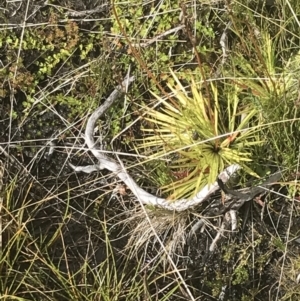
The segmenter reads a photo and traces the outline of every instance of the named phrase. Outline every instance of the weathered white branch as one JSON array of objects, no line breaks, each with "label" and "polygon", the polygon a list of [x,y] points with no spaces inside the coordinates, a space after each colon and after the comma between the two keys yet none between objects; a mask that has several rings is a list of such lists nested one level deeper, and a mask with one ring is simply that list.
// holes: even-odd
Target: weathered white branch
[{"label": "weathered white branch", "polygon": [[[127,86],[134,81],[134,77],[129,77],[127,75],[122,84],[117,87],[102,105],[95,110],[88,120],[85,132],[85,141],[88,147],[95,157],[99,160],[99,164],[91,168],[90,167],[85,169],[81,167],[76,167],[73,165],[69,165],[76,171],[90,172],[104,168],[112,172],[123,181],[137,198],[141,202],[144,204],[155,206],[169,210],[184,211],[201,203],[208,198],[209,195],[216,191],[219,187],[217,182],[207,185],[192,198],[190,199],[182,199],[171,201],[164,198],[160,198],[147,192],[138,185],[128,173],[126,169],[117,162],[107,156],[100,150],[96,147],[93,134],[96,122],[115,101],[118,97],[122,95],[124,87]],[[241,167],[236,164],[235,165],[231,165],[221,172],[219,176],[224,183],[227,182],[231,175],[235,173]]]},{"label": "weathered white branch", "polygon": [[84,172],[89,174],[90,173],[101,170],[102,169],[99,164],[84,166],[76,166],[70,163],[69,162],[69,166],[76,172]]},{"label": "weathered white branch", "polygon": [[235,210],[229,210],[229,212],[231,220],[231,228],[232,232],[236,231],[237,229],[237,215],[236,217],[237,211]]},{"label": "weathered white branch", "polygon": [[209,248],[209,251],[212,252],[214,251],[217,243],[224,234],[227,226],[230,222],[230,213],[228,212],[226,212],[224,216],[223,222],[222,223],[219,229],[217,234],[213,240]]}]

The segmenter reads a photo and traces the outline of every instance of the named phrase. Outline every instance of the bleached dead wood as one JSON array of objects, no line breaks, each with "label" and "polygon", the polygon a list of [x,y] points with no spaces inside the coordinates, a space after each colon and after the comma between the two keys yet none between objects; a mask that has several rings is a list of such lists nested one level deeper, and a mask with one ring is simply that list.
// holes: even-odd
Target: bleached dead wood
[{"label": "bleached dead wood", "polygon": [[[85,141],[89,149],[98,160],[100,162],[94,166],[85,167],[75,166],[71,164],[70,165],[76,172],[81,171],[89,173],[101,169],[106,169],[114,173],[116,177],[123,181],[136,197],[143,204],[155,206],[168,210],[183,211],[193,207],[203,202],[214,192],[219,188],[217,181],[213,184],[207,185],[202,189],[191,199],[180,199],[172,201],[152,195],[141,188],[129,174],[123,164],[121,164],[109,157],[95,145],[94,136],[94,129],[97,121],[113,104],[124,92],[124,88],[129,86],[134,81],[134,77],[126,76],[122,84],[116,88],[102,105],[95,110],[89,118],[86,126],[85,135]],[[225,183],[240,167],[239,165],[235,164],[229,166],[223,171],[220,173],[219,178]]]}]

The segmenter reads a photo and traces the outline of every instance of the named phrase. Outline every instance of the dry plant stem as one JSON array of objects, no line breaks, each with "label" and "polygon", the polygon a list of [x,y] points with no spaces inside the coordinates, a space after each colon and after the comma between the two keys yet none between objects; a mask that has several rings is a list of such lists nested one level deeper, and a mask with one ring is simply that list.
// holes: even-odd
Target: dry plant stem
[{"label": "dry plant stem", "polygon": [[13,162],[16,160],[0,145],[0,154],[3,154],[9,159]]},{"label": "dry plant stem", "polygon": [[226,294],[227,285],[223,285],[225,286],[222,286],[221,293],[219,294],[218,301],[224,301]]},{"label": "dry plant stem", "polygon": [[209,248],[209,251],[212,252],[215,250],[216,246],[217,243],[222,236],[224,236],[224,233],[227,226],[230,223],[231,217],[229,212],[226,212],[222,223],[220,228],[217,234],[213,240]]},{"label": "dry plant stem", "polygon": [[3,163],[0,159],[0,254],[2,254],[3,245],[2,240],[2,212],[3,200],[2,193],[3,183],[4,167]]},{"label": "dry plant stem", "polygon": [[231,229],[233,232],[237,230],[237,216],[236,218],[237,211],[235,210],[230,210],[229,212],[231,220]]},{"label": "dry plant stem", "polygon": [[189,233],[188,238],[190,241],[194,235],[196,238],[196,232],[201,228],[205,226],[205,220],[202,218],[198,220],[192,227]]},{"label": "dry plant stem", "polygon": [[[100,162],[94,167],[75,167],[71,163],[70,165],[74,170],[78,171],[91,172],[100,169],[106,169],[112,172],[124,182],[132,192],[143,204],[155,206],[168,210],[183,211],[202,203],[211,194],[220,188],[217,182],[207,185],[192,198],[190,199],[181,199],[170,202],[169,200],[155,196],[147,192],[138,185],[128,173],[126,169],[120,164],[114,160],[108,157],[100,150],[96,148],[93,134],[96,122],[115,101],[122,93],[125,86],[127,86],[134,81],[134,77],[128,77],[127,75],[122,84],[117,87],[107,99],[104,104],[97,108],[93,113],[88,120],[85,133],[85,141],[89,149]],[[236,164],[228,167],[220,173],[219,177],[223,182],[227,182],[231,175],[235,173],[241,167]]]},{"label": "dry plant stem", "polygon": [[[287,259],[288,250],[288,244],[290,243],[291,229],[291,228],[293,224],[293,210],[291,210],[289,218],[288,228],[287,229],[285,239],[285,244],[284,253],[282,257],[282,265],[276,293],[276,301],[278,300],[280,294],[283,276],[284,270],[284,265]],[[298,155],[297,169],[296,178],[295,176],[294,185],[294,190],[296,193],[297,189],[297,183],[299,179],[298,177],[300,164],[300,155]],[[291,204],[291,208],[295,208],[295,198],[293,195]],[[300,146],[298,149],[298,154],[300,153]],[[299,277],[298,279],[298,275],[296,280],[298,283]]]},{"label": "dry plant stem", "polygon": [[[17,77],[19,63],[21,55],[20,55],[22,50],[23,40],[25,32],[26,22],[27,17],[29,8],[29,3],[30,1],[28,0],[26,5],[23,23],[22,22],[21,28],[22,26],[21,34],[19,42],[20,42],[18,49],[16,62],[15,65],[16,67],[14,71],[13,77],[11,82],[9,80],[10,92],[10,116],[13,116],[14,107],[15,99],[15,89],[12,85],[11,87],[11,83],[16,81],[16,77]],[[12,118],[10,118],[9,121],[9,127],[8,144],[10,145],[11,140],[12,136],[12,130],[11,132],[12,126]],[[20,5],[18,8],[18,11],[22,5],[22,1]]]},{"label": "dry plant stem", "polygon": [[153,38],[146,42],[138,44],[132,44],[132,46],[137,47],[147,47],[154,43],[159,41],[162,38],[173,33],[175,33],[181,30],[186,26],[184,25],[180,25],[176,27],[166,31],[163,33]]},{"label": "dry plant stem", "polygon": [[231,26],[232,22],[230,22],[232,21],[228,22],[226,26],[220,39],[220,43],[222,50],[222,63],[220,64],[224,65],[226,61],[227,55],[228,57],[227,50],[227,42],[228,38],[227,36],[228,28]]},{"label": "dry plant stem", "polygon": [[218,67],[215,73],[215,78],[218,78],[221,72],[221,68],[225,65],[228,55],[227,43],[228,37],[227,35],[228,31],[228,30],[232,23],[233,22],[229,21],[226,26],[221,36],[220,40],[220,44],[222,51],[222,58],[221,63]]},{"label": "dry plant stem", "polygon": [[299,284],[300,280],[300,274],[298,274],[296,278],[296,283]]},{"label": "dry plant stem", "polygon": [[83,16],[94,14],[92,13],[102,12],[109,8],[109,4],[107,3],[100,5],[94,8],[94,9],[82,11],[78,12],[79,11],[71,11],[71,10],[65,13],[67,16],[76,17],[85,17]]}]

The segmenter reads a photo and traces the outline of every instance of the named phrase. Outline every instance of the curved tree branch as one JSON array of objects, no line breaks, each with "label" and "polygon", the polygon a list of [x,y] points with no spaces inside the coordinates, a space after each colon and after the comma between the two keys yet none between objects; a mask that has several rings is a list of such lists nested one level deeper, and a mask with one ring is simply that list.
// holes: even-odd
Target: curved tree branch
[{"label": "curved tree branch", "polygon": [[[134,81],[134,77],[130,77],[127,75],[121,85],[116,88],[102,105],[95,110],[89,118],[86,126],[85,135],[85,141],[89,149],[98,160],[100,163],[90,168],[86,167],[76,167],[70,163],[70,166],[76,171],[90,172],[101,169],[106,169],[112,172],[123,181],[137,198],[141,202],[144,204],[155,206],[168,210],[183,211],[195,206],[203,202],[214,192],[219,188],[217,181],[213,184],[207,185],[202,189],[191,199],[181,199],[170,201],[164,198],[160,198],[149,193],[140,187],[128,173],[126,169],[121,164],[105,155],[102,151],[96,148],[93,133],[96,121],[102,116],[122,94],[124,91],[124,87],[126,87]],[[231,175],[235,173],[240,167],[237,163],[228,167],[220,173],[219,178],[221,178],[223,182],[227,182]]]}]

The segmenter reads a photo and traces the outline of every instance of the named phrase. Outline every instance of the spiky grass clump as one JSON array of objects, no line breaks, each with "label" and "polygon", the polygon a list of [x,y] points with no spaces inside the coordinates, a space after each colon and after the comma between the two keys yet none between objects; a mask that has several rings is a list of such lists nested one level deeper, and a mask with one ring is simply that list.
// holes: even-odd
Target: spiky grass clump
[{"label": "spiky grass clump", "polygon": [[239,94],[241,90],[238,85],[223,83],[221,88],[215,83],[201,81],[197,83],[192,79],[188,89],[184,87],[175,74],[170,71],[175,85],[167,84],[172,93],[167,100],[157,95],[153,94],[162,106],[159,110],[149,108],[145,119],[151,126],[143,129],[146,135],[140,147],[146,150],[156,150],[151,158],[160,158],[166,156],[173,161],[170,167],[175,175],[183,174],[180,178],[162,188],[166,192],[173,192],[169,199],[194,196],[205,184],[214,182],[218,174],[228,165],[239,163],[247,173],[255,174],[248,165],[251,160],[251,148],[262,143],[259,136],[258,122],[256,117],[258,113],[256,109],[242,101]]}]

